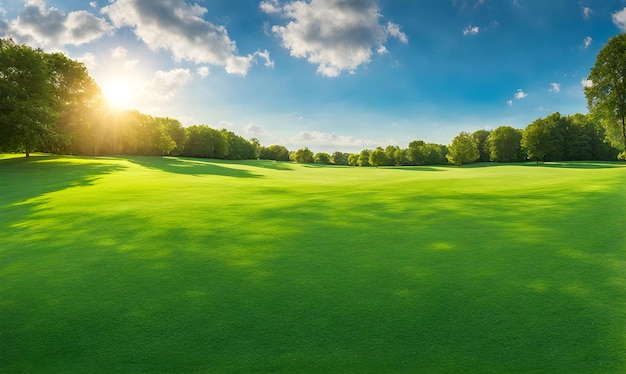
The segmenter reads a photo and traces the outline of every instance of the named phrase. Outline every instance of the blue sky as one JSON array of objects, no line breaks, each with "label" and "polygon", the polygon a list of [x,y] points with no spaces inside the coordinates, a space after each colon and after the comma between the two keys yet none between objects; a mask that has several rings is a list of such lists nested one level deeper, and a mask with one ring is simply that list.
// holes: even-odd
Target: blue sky
[{"label": "blue sky", "polygon": [[447,144],[460,132],[509,125],[522,129],[535,119],[557,111],[565,115],[587,111],[582,87],[597,54],[610,37],[626,31],[626,0],[199,0],[32,0],[28,1],[0,0],[0,35],[49,51],[61,51],[85,63],[92,75],[116,105],[157,116],[177,117],[184,125],[205,124],[215,128],[226,128],[248,138],[256,137],[265,145],[280,144],[294,150],[305,145],[315,151],[353,151],[392,144],[405,147],[412,139]]}]

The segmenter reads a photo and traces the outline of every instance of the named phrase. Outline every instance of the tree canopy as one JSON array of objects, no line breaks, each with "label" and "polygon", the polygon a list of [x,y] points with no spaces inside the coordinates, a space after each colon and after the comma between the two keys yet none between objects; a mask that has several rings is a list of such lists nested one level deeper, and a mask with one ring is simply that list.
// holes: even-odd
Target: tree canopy
[{"label": "tree canopy", "polygon": [[446,156],[450,162],[458,166],[474,162],[481,156],[476,142],[469,132],[462,132],[454,138],[448,149],[448,155]]},{"label": "tree canopy", "polygon": [[626,34],[620,34],[611,38],[599,53],[588,77],[590,83],[584,89],[590,111],[602,121],[611,139],[623,149],[626,149]]}]

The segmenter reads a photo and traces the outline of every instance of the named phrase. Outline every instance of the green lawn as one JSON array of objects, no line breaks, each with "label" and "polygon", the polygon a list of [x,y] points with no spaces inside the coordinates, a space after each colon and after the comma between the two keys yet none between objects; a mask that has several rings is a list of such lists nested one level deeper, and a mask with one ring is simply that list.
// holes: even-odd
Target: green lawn
[{"label": "green lawn", "polygon": [[346,168],[257,161],[236,162],[169,158],[88,158],[42,156],[27,158],[0,157],[0,372],[146,372],[323,372],[444,372],[623,373],[626,369],[626,164],[589,163],[501,165],[460,167]]}]

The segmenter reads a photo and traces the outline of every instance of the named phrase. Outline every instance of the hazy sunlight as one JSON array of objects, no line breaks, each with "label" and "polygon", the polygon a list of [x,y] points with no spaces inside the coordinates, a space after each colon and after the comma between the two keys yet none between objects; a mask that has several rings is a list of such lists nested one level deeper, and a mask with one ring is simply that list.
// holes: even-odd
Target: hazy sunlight
[{"label": "hazy sunlight", "polygon": [[132,87],[126,82],[122,80],[112,80],[106,84],[102,87],[102,91],[105,98],[109,103],[113,107],[120,109],[125,108],[129,108],[130,103],[129,102],[132,98]]}]

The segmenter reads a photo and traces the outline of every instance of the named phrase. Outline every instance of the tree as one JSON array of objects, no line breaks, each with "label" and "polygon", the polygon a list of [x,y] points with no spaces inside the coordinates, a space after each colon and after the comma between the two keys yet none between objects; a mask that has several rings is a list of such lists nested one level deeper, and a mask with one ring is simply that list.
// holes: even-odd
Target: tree
[{"label": "tree", "polygon": [[290,154],[289,150],[285,147],[280,145],[271,145],[268,147],[261,147],[259,155],[260,159],[280,161],[290,161]]},{"label": "tree", "polygon": [[312,151],[306,147],[300,149],[295,152],[293,156],[293,160],[298,163],[313,163],[314,161],[314,155]]},{"label": "tree", "polygon": [[458,166],[469,163],[475,162],[480,156],[477,144],[470,134],[466,132],[462,132],[454,138],[448,148],[447,160],[452,163]]},{"label": "tree", "polygon": [[329,165],[331,162],[331,157],[328,153],[322,152],[318,152],[314,157],[314,162],[317,164]]},{"label": "tree", "polygon": [[389,157],[385,151],[382,147],[377,147],[375,150],[370,153],[368,160],[370,165],[378,167],[378,166],[387,165],[390,163]]},{"label": "tree", "polygon": [[552,140],[547,122],[541,118],[534,121],[534,122],[527,126],[523,133],[521,143],[522,147],[526,150],[528,157],[535,160],[539,163],[539,161],[546,161],[546,158],[550,151]]},{"label": "tree", "polygon": [[331,155],[331,162],[336,165],[347,165],[350,163],[348,162],[349,154],[345,153],[337,151]]},{"label": "tree", "polygon": [[472,138],[476,141],[478,149],[480,154],[478,162],[490,162],[490,152],[489,145],[487,141],[491,131],[480,129],[472,133]]},{"label": "tree", "polygon": [[516,162],[523,161],[525,157],[522,151],[521,143],[522,135],[522,131],[509,126],[500,126],[489,134],[487,141],[490,152],[490,158],[492,161],[505,162]]},{"label": "tree", "polygon": [[353,153],[348,155],[348,165],[351,166],[357,166],[359,165],[358,162],[360,155],[361,154],[357,154]]},{"label": "tree", "polygon": [[602,122],[613,141],[623,149],[626,149],[626,34],[622,33],[611,38],[599,53],[588,77],[589,83],[584,89],[590,111]]},{"label": "tree", "polygon": [[357,162],[358,166],[369,166],[369,158],[371,151],[367,149],[365,149],[360,152]]},{"label": "tree", "polygon": [[60,102],[53,79],[53,66],[42,50],[29,47],[16,45],[12,40],[0,39],[0,147],[14,150],[21,149],[28,158],[32,150],[47,150],[50,146],[50,140],[56,135],[55,126],[59,114]]},{"label": "tree", "polygon": [[416,140],[410,142],[407,149],[408,157],[414,165],[424,165],[425,159],[423,151],[423,147],[425,144],[425,142],[421,140]]}]

